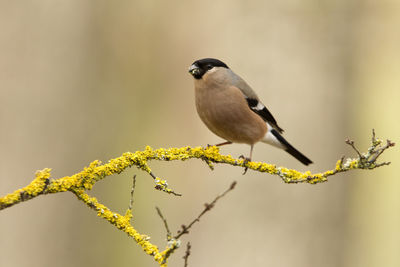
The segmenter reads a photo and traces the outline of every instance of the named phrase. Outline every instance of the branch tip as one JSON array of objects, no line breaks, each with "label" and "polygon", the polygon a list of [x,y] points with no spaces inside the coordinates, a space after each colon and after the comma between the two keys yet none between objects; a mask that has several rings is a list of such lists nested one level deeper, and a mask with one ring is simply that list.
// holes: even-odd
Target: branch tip
[{"label": "branch tip", "polygon": [[130,203],[128,209],[131,213],[132,211],[132,209],[134,201],[134,192],[136,184],[136,175],[137,174],[133,175],[132,181],[132,185],[130,195]]},{"label": "branch tip", "polygon": [[170,241],[172,237],[167,221],[161,212],[161,211],[157,206],[155,207],[159,216],[162,220],[167,233],[167,241]]},{"label": "branch tip", "polygon": [[346,144],[350,145],[353,149],[358,154],[359,158],[359,159],[363,159],[364,157],[356,147],[354,141],[349,139],[347,139],[345,140]]},{"label": "branch tip", "polygon": [[226,190],[221,194],[216,196],[216,198],[210,203],[205,203],[204,205],[205,207],[201,213],[187,226],[183,224],[181,226],[181,230],[177,231],[177,233],[174,239],[178,239],[184,234],[185,234],[189,233],[189,229],[197,222],[199,222],[201,217],[206,213],[212,209],[220,198],[224,197],[228,192],[232,191],[237,183],[238,182],[234,181],[227,190]]},{"label": "branch tip", "polygon": [[188,259],[190,255],[191,251],[191,246],[190,242],[188,242],[186,247],[186,251],[184,257],[183,255],[184,263],[184,267],[187,267],[188,265]]}]

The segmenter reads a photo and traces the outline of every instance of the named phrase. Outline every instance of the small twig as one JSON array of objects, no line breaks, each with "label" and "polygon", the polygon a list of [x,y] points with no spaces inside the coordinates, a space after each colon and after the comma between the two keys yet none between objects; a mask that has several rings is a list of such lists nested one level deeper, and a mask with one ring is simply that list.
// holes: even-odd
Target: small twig
[{"label": "small twig", "polygon": [[191,246],[190,242],[188,242],[186,247],[186,251],[184,257],[183,255],[184,263],[184,267],[187,267],[188,265],[188,259],[190,255],[190,252]]},{"label": "small twig", "polygon": [[375,131],[376,130],[372,129],[372,142],[370,143],[374,144],[376,142],[376,138]]},{"label": "small twig", "polygon": [[[390,147],[396,146],[395,145],[395,143],[390,141],[391,140],[387,140],[387,141],[386,145],[382,147],[375,151],[374,155],[373,156],[369,161],[370,163],[375,162],[380,155],[387,149]],[[384,162],[380,164],[377,164],[377,166],[387,165],[391,163],[389,162]]]},{"label": "small twig", "polygon": [[344,155],[343,155],[340,160],[339,166],[341,167],[339,168],[343,168],[343,164],[345,157]]},{"label": "small twig", "polygon": [[132,211],[132,209],[134,201],[133,199],[135,187],[136,181],[136,173],[133,177],[132,188],[131,187],[130,199],[129,210]]},{"label": "small twig", "polygon": [[206,203],[205,202],[205,207],[203,211],[191,222],[188,226],[184,225],[181,226],[182,229],[178,231],[177,235],[173,238],[175,239],[179,239],[183,234],[185,234],[189,233],[189,229],[197,222],[199,222],[201,217],[207,212],[211,210],[215,205],[218,200],[226,195],[226,194],[234,189],[237,183],[235,180],[226,191],[216,197],[210,204]]},{"label": "small twig", "polygon": [[346,144],[350,145],[353,149],[354,150],[355,150],[358,155],[360,160],[364,158],[363,156],[356,147],[353,140],[347,139],[345,140]]},{"label": "small twig", "polygon": [[172,236],[170,231],[168,225],[167,221],[161,212],[161,210],[157,207],[155,207],[157,211],[158,214],[162,220],[164,224],[167,234],[167,241],[170,241]]},{"label": "small twig", "polygon": [[376,164],[376,167],[380,167],[385,165],[389,165],[392,163],[390,162],[384,162]]},{"label": "small twig", "polygon": [[155,180],[158,178],[153,174],[154,173],[150,171],[149,173],[154,180]]},{"label": "small twig", "polygon": [[377,160],[382,153],[387,149],[391,147],[395,146],[395,143],[390,141],[391,140],[387,140],[386,145],[380,145],[382,144],[382,140],[377,139],[375,135],[375,131],[373,128],[372,131],[371,146],[368,150],[368,152],[361,154],[357,148],[352,140],[346,139],[346,143],[348,144],[355,150],[359,157],[358,161],[359,163],[360,168],[366,169],[369,168],[371,169],[385,165],[389,165],[391,163],[389,162],[376,163]]}]

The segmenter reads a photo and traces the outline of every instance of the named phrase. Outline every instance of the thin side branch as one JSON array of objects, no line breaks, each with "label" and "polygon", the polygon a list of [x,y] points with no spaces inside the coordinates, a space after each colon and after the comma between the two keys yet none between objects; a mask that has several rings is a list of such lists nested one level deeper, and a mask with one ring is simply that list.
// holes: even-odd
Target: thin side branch
[{"label": "thin side branch", "polygon": [[129,206],[125,214],[125,217],[129,218],[129,220],[131,220],[133,216],[132,210],[133,206],[134,198],[134,192],[136,184],[136,175],[134,175],[132,181],[133,179],[130,195],[130,201]]},{"label": "thin side branch", "polygon": [[[173,237],[172,236],[168,226],[167,220],[165,218],[158,207],[156,207],[157,212],[163,222],[167,232],[167,243],[168,245],[166,250],[162,252],[164,256],[164,260],[166,260],[161,263],[166,264],[166,261],[169,257],[175,250],[179,248],[181,243],[179,239],[182,235],[189,233],[189,230],[195,223],[200,221],[200,218],[214,207],[218,200],[225,196],[228,192],[232,191],[237,183],[235,180],[226,191],[219,195],[209,204],[205,203],[205,208],[188,226],[182,225],[182,230],[178,231],[177,235]],[[185,259],[185,264],[187,264],[187,258],[190,253],[190,245],[189,243],[186,253],[188,253]]]},{"label": "thin side branch", "polygon": [[178,231],[177,235],[173,238],[175,239],[179,239],[182,235],[187,234],[188,234],[190,229],[195,223],[200,221],[200,219],[203,215],[209,211],[214,207],[218,200],[222,198],[228,193],[234,189],[237,183],[235,180],[226,191],[216,197],[210,204],[206,203],[204,205],[205,207],[203,211],[191,222],[190,222],[188,226],[184,225],[181,226],[182,229]]},{"label": "thin side branch", "polygon": [[162,220],[166,230],[167,234],[167,241],[170,241],[172,237],[171,233],[169,229],[167,221],[161,212],[161,211],[157,206],[156,209],[159,216]]},{"label": "thin side branch", "polygon": [[186,247],[186,251],[184,257],[183,255],[184,263],[184,267],[187,267],[188,265],[188,259],[190,255],[191,246],[190,242],[188,242]]},{"label": "thin side branch", "polygon": [[130,201],[129,208],[128,208],[131,212],[132,210],[134,199],[134,192],[136,184],[136,175],[134,175],[133,178],[132,186],[131,190]]}]

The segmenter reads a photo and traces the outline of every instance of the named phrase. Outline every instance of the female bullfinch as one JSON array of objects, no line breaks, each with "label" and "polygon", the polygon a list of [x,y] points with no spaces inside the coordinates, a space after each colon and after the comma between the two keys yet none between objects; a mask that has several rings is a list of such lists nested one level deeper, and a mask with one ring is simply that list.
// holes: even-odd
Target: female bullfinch
[{"label": "female bullfinch", "polygon": [[189,68],[189,73],[194,77],[195,95],[195,101],[198,114],[207,127],[215,134],[228,141],[217,145],[236,143],[250,144],[251,148],[249,161],[251,158],[254,144],[258,142],[263,142],[274,146],[283,149],[305,165],[309,165],[312,161],[292,146],[282,137],[283,129],[280,128],[274,118],[249,85],[240,77],[236,74],[224,63],[217,59],[209,58],[206,58],[195,61]]}]

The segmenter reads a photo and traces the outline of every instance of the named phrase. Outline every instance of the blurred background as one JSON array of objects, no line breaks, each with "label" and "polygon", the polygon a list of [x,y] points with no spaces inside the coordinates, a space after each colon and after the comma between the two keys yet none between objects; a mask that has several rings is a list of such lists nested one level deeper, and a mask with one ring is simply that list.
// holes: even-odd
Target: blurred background
[{"label": "blurred background", "polygon": [[[215,57],[225,62],[254,88],[285,131],[285,137],[315,162],[309,169],[314,172],[329,170],[342,155],[356,156],[343,141],[349,136],[363,152],[370,145],[371,129],[375,127],[378,137],[399,141],[400,127],[398,120],[400,109],[400,2],[395,0],[283,1],[210,1],[84,1],[70,0],[14,1],[0,0],[0,196],[29,184],[36,170],[50,167],[54,178],[75,174],[95,159],[106,161],[128,151],[143,150],[147,144],[154,148],[207,145],[222,141],[207,130],[196,114],[192,77],[186,72],[192,62],[203,57]],[[202,161],[170,162],[151,162],[152,171],[168,181],[172,188],[184,196],[174,197],[154,190],[151,177],[134,168],[99,182],[90,193],[111,209],[124,213],[129,204],[132,175],[137,174],[133,224],[141,233],[150,235],[152,242],[162,248],[166,245],[164,227],[154,208],[160,207],[174,232],[197,216],[207,202],[226,189],[234,179],[238,181],[237,188],[223,199],[182,239],[183,245],[170,259],[170,266],[182,266],[186,241],[193,244],[188,266],[400,266],[400,202],[399,151],[396,147],[383,155],[383,160],[393,161],[390,166],[370,171],[355,171],[334,176],[327,183],[316,185],[286,185],[277,177],[250,171],[242,177],[242,169],[219,165],[212,172]],[[0,211],[0,266],[158,266],[134,241],[102,219],[68,192],[38,198]],[[255,148],[253,159],[304,171],[308,170],[288,154],[260,143]],[[243,145],[222,146],[221,152],[235,156],[248,153],[250,147]]]}]

